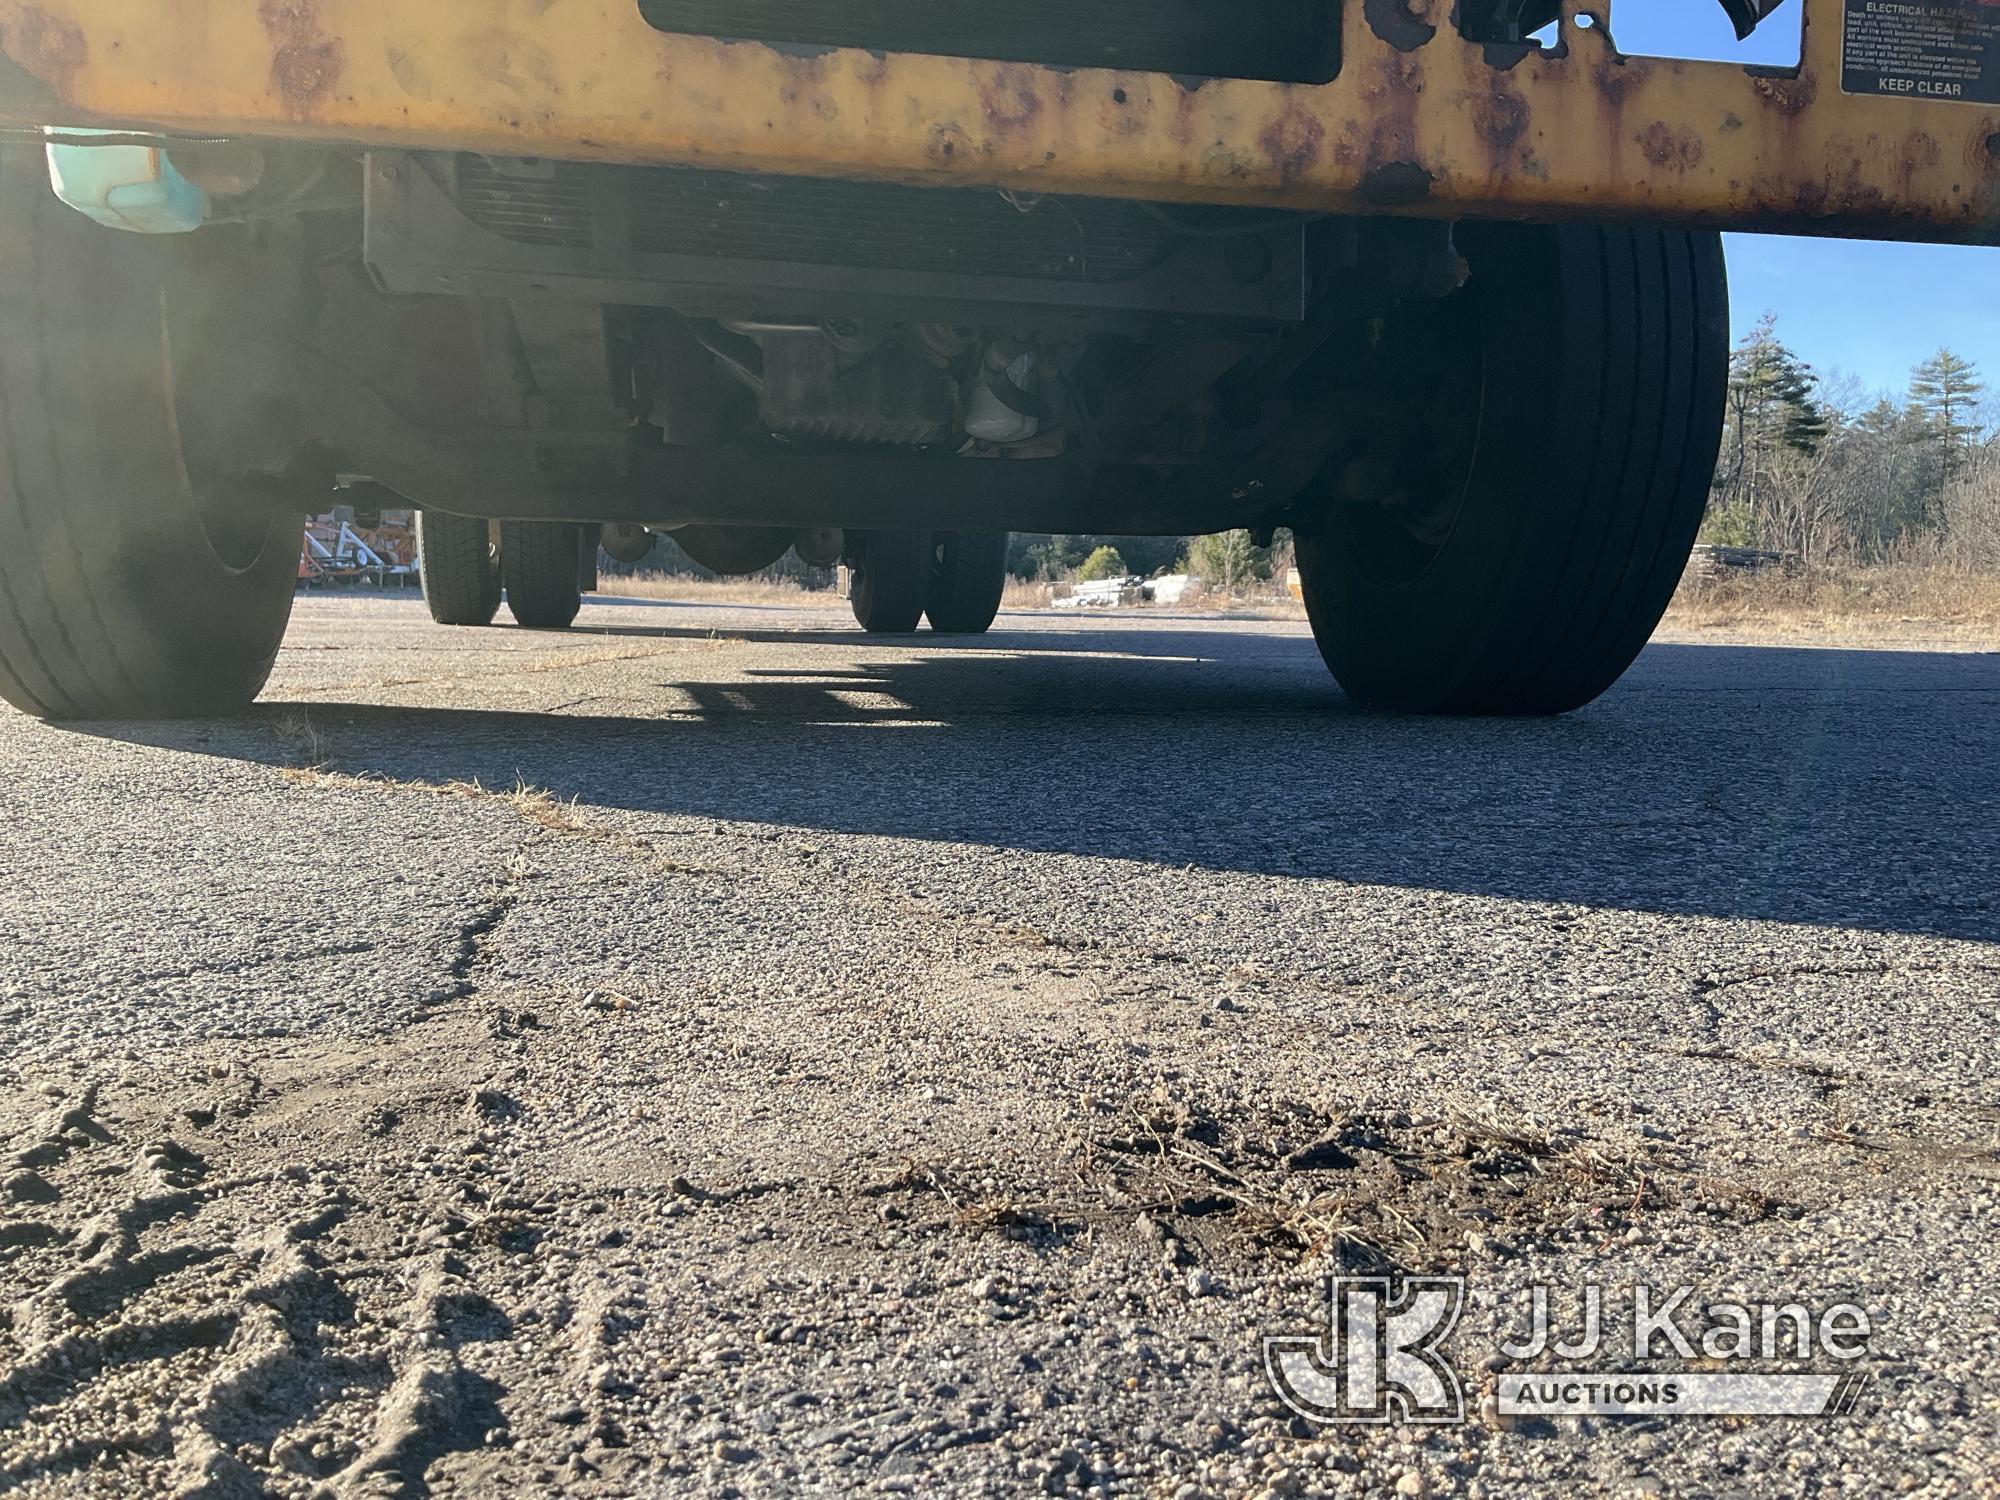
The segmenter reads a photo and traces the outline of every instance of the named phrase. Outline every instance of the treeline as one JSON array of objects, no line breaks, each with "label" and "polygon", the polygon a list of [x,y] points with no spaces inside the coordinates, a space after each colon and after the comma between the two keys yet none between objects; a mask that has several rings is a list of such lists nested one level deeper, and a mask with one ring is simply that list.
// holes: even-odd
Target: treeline
[{"label": "treeline", "polygon": [[1732,352],[1724,435],[1703,540],[1789,553],[1808,565],[1936,561],[1983,569],[2000,567],[2000,419],[1977,367],[1945,348],[1915,368],[1902,395],[1865,395],[1854,380],[1823,381],[1777,334],[1774,317],[1767,315]]},{"label": "treeline", "polygon": [[1246,529],[1207,536],[1119,536],[1084,534],[1014,534],[1010,545],[1008,568],[1019,579],[1054,582],[1072,578],[1086,582],[1132,575],[1151,576],[1164,572],[1189,572],[1213,589],[1231,594],[1247,590],[1285,574],[1294,561],[1290,534],[1281,529],[1270,546],[1260,546]]},{"label": "treeline", "polygon": [[[1775,319],[1767,314],[1731,355],[1724,434],[1702,540],[1785,553],[1810,566],[1919,562],[2000,571],[2000,408],[1975,365],[1944,348],[1914,369],[1904,392],[1866,394],[1852,378],[1824,380],[1777,335]],[[1282,540],[1277,558],[1240,532],[1208,539],[1017,535],[1009,563],[1017,577],[1059,578],[1111,570],[1150,573],[1164,567],[1185,567],[1227,589],[1267,577],[1291,561]]]},{"label": "treeline", "polygon": [[[1174,566],[1188,549],[1187,537],[1133,537],[1086,534],[1046,534],[1014,533],[1009,544],[1008,568],[1017,578],[1056,580],[1079,575],[1086,563],[1108,548],[1122,565],[1116,572],[1149,575]],[[1104,570],[1110,559],[1099,559],[1097,574],[1110,577]]]}]

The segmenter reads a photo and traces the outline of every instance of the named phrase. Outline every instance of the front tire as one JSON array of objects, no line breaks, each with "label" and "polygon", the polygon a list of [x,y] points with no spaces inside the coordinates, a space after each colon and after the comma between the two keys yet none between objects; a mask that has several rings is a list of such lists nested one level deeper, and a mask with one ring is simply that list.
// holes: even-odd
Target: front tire
[{"label": "front tire", "polygon": [[934,532],[925,611],[932,629],[939,633],[982,634],[989,630],[997,615],[1005,585],[1009,532]]},{"label": "front tire", "polygon": [[416,525],[420,578],[425,602],[434,621],[442,625],[479,627],[492,624],[501,602],[501,578],[488,521],[431,510],[419,510]]},{"label": "front tire", "polygon": [[1460,230],[1470,280],[1446,301],[1397,311],[1346,378],[1363,378],[1406,419],[1335,456],[1297,540],[1305,602],[1322,655],[1349,696],[1369,705],[1414,712],[1544,715],[1571,711],[1600,695],[1630,666],[1662,616],[1683,571],[1706,505],[1720,439],[1727,372],[1727,288],[1719,236],[1706,231],[1488,224]]},{"label": "front tire", "polygon": [[519,626],[539,630],[560,630],[572,625],[581,608],[581,563],[584,528],[579,524],[541,521],[507,521],[501,523],[500,566],[509,608]]},{"label": "front tire", "polygon": [[285,631],[298,578],[305,504],[278,482],[227,477],[225,430],[235,423],[270,430],[236,338],[263,298],[288,295],[287,263],[258,255],[243,233],[210,230],[170,246],[95,226],[53,198],[40,151],[0,152],[0,699],[44,719],[163,718],[229,714],[247,707],[265,684]]},{"label": "front tire", "polygon": [[856,533],[850,544],[851,583],[849,600],[856,620],[868,633],[903,634],[914,632],[924,611],[931,569],[930,533],[893,530]]}]

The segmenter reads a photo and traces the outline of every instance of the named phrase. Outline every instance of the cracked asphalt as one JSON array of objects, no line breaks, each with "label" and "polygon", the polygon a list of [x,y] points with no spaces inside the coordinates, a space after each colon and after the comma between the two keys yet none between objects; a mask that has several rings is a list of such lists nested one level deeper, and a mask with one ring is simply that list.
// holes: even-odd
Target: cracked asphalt
[{"label": "cracked asphalt", "polygon": [[[1990,1248],[2000,1215],[2000,653],[1960,648],[1661,639],[1603,702],[1558,722],[1419,721],[1350,709],[1296,623],[1194,615],[1011,613],[982,641],[864,637],[831,609],[594,600],[571,634],[437,628],[413,599],[305,597],[263,706],[232,722],[56,727],[0,718],[0,1487],[31,1495],[1422,1494],[2000,1494],[2000,1336]],[[1855,1413],[1831,1418],[1500,1417],[1487,1399],[1509,1372],[1558,1366],[1503,1356],[1539,1284],[1570,1309],[1587,1283],[1604,1287],[1609,1342],[1585,1370],[1635,1367],[1617,1315],[1640,1284],[1718,1299],[1864,1308],[1866,1353],[1746,1366],[1864,1373]],[[1468,1305],[1446,1347],[1467,1391],[1465,1424],[1318,1425],[1284,1408],[1263,1375],[1263,1336],[1324,1331],[1329,1274],[1463,1275]]]}]

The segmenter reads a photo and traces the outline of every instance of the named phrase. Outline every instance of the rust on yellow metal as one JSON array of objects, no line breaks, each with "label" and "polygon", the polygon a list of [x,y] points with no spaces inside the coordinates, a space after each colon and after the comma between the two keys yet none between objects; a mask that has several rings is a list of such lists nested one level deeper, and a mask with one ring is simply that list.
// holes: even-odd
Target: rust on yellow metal
[{"label": "rust on yellow metal", "polygon": [[2000,238],[2000,107],[1951,100],[1844,95],[1841,86],[1841,0],[1805,0],[1805,57],[1796,72],[1619,55],[1609,3],[1565,1],[1564,48],[1505,60],[1457,35],[1445,0],[1345,4],[1340,76],[1323,86],[993,63],[923,55],[796,49],[659,33],[642,20],[636,0],[0,0],[0,125],[123,127],[177,135],[273,137],[1125,196],[1165,200],[1474,216],[1658,217],[1742,227],[1972,240]]}]

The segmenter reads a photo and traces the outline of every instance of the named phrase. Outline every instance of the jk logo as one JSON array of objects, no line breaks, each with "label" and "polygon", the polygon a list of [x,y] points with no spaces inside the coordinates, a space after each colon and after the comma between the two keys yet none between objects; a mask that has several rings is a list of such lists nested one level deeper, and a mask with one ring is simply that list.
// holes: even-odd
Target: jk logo
[{"label": "jk logo", "polygon": [[1266,1336],[1264,1346],[1267,1373],[1278,1395],[1293,1411],[1316,1423],[1459,1423],[1465,1421],[1463,1389],[1457,1373],[1439,1350],[1461,1316],[1466,1288],[1462,1277],[1352,1278],[1330,1277],[1329,1329],[1324,1336]]}]

